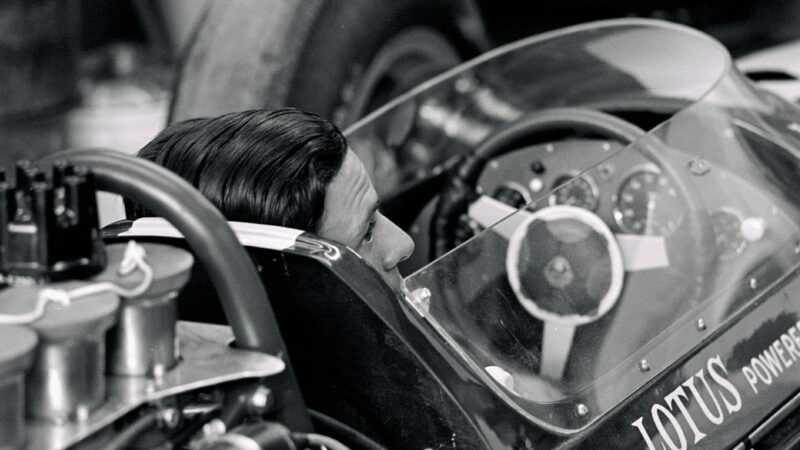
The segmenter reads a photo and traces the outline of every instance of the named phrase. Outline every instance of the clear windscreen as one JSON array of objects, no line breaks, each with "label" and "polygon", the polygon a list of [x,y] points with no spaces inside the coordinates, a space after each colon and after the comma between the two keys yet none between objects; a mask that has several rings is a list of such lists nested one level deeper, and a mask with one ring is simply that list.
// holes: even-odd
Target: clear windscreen
[{"label": "clear windscreen", "polygon": [[624,20],[577,27],[533,37],[489,52],[421,85],[366,117],[345,131],[351,146],[373,175],[373,182],[380,194],[389,194],[421,177],[437,171],[437,167],[454,156],[470,152],[498,128],[543,108],[581,106],[610,111],[643,111],[655,115],[675,110],[705,94],[727,69],[729,55],[717,43],[698,33],[652,21]]},{"label": "clear windscreen", "polygon": [[[792,271],[800,261],[800,152],[800,113],[793,107],[752,88],[733,67],[725,50],[709,38],[687,29],[656,22],[627,20],[593,24],[513,44],[463,66],[387,106],[351,130],[349,138],[354,149],[361,145],[380,152],[392,148],[446,160],[457,154],[480,153],[463,180],[473,189],[464,196],[464,210],[450,231],[461,244],[404,280],[418,317],[471,370],[495,390],[498,396],[530,419],[549,428],[566,432],[584,427],[614,407],[753,303],[770,285]],[[395,179],[382,178],[389,190],[415,177],[402,171],[404,162],[419,170],[419,163],[397,160]],[[463,162],[455,161],[452,177],[467,173]]]}]

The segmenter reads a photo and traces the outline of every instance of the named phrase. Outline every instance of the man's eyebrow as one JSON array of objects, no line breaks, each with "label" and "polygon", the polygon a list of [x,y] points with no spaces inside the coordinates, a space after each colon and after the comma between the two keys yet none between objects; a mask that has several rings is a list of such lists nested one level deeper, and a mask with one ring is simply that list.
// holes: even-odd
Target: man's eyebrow
[{"label": "man's eyebrow", "polygon": [[370,218],[374,215],[376,211],[378,211],[381,205],[381,203],[380,199],[379,199],[374,202],[374,203],[369,209],[369,213],[368,218]]}]

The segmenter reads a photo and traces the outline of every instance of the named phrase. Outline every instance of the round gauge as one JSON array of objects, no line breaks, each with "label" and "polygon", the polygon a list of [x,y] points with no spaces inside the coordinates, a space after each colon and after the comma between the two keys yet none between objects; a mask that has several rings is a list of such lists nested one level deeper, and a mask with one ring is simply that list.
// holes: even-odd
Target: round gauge
[{"label": "round gauge", "polygon": [[684,206],[675,188],[666,177],[653,170],[646,169],[635,172],[627,177],[621,186],[617,194],[614,216],[617,223],[623,231],[635,234],[669,236],[682,223]]},{"label": "round gauge", "polygon": [[516,209],[519,209],[531,202],[531,197],[527,190],[523,187],[514,183],[505,183],[497,188],[493,193],[492,197]]},{"label": "round gauge", "polygon": [[720,209],[712,212],[710,218],[715,238],[715,243],[720,260],[729,260],[741,253],[746,245],[746,241],[741,231],[741,218],[736,212],[728,209]]},{"label": "round gauge", "polygon": [[574,206],[593,211],[597,208],[599,199],[598,190],[593,180],[589,177],[585,175],[578,176],[570,175],[561,175],[554,182],[554,191],[548,198],[550,205],[563,205]]}]

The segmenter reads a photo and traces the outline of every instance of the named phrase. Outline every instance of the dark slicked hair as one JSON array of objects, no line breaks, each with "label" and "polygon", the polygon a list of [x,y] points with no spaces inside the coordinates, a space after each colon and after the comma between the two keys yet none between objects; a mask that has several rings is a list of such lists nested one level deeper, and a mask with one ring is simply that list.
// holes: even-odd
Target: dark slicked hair
[{"label": "dark slicked hair", "polygon": [[[228,220],[277,225],[318,232],[324,208],[325,194],[328,186],[341,167],[347,151],[347,143],[339,129],[328,121],[314,114],[291,108],[273,110],[252,110],[227,114],[214,118],[191,119],[170,125],[138,152],[138,156],[154,162],[174,172],[191,183],[222,212]],[[134,217],[147,214],[143,211],[134,209]]]}]

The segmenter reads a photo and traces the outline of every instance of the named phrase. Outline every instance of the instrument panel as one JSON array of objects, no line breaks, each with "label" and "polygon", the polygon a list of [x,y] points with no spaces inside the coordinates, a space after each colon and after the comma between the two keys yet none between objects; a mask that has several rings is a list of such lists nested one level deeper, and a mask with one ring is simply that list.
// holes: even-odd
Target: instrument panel
[{"label": "instrument panel", "polygon": [[[550,143],[523,147],[490,160],[478,181],[478,190],[517,209],[525,207],[532,212],[547,206],[560,205],[576,206],[593,212],[606,222],[614,233],[633,235],[670,237],[687,221],[687,205],[673,179],[662,173],[661,168],[644,154],[628,150],[621,152],[622,144],[612,141],[592,139],[571,139]],[[729,198],[699,199],[705,205],[718,205],[705,212],[712,232],[718,260],[722,262],[733,260],[746,251],[749,242],[760,239],[765,229],[765,221],[760,216],[748,217],[740,211],[733,196]],[[704,189],[704,195],[719,195],[720,188]],[[718,178],[711,176],[706,183],[720,182],[725,176]]]}]

